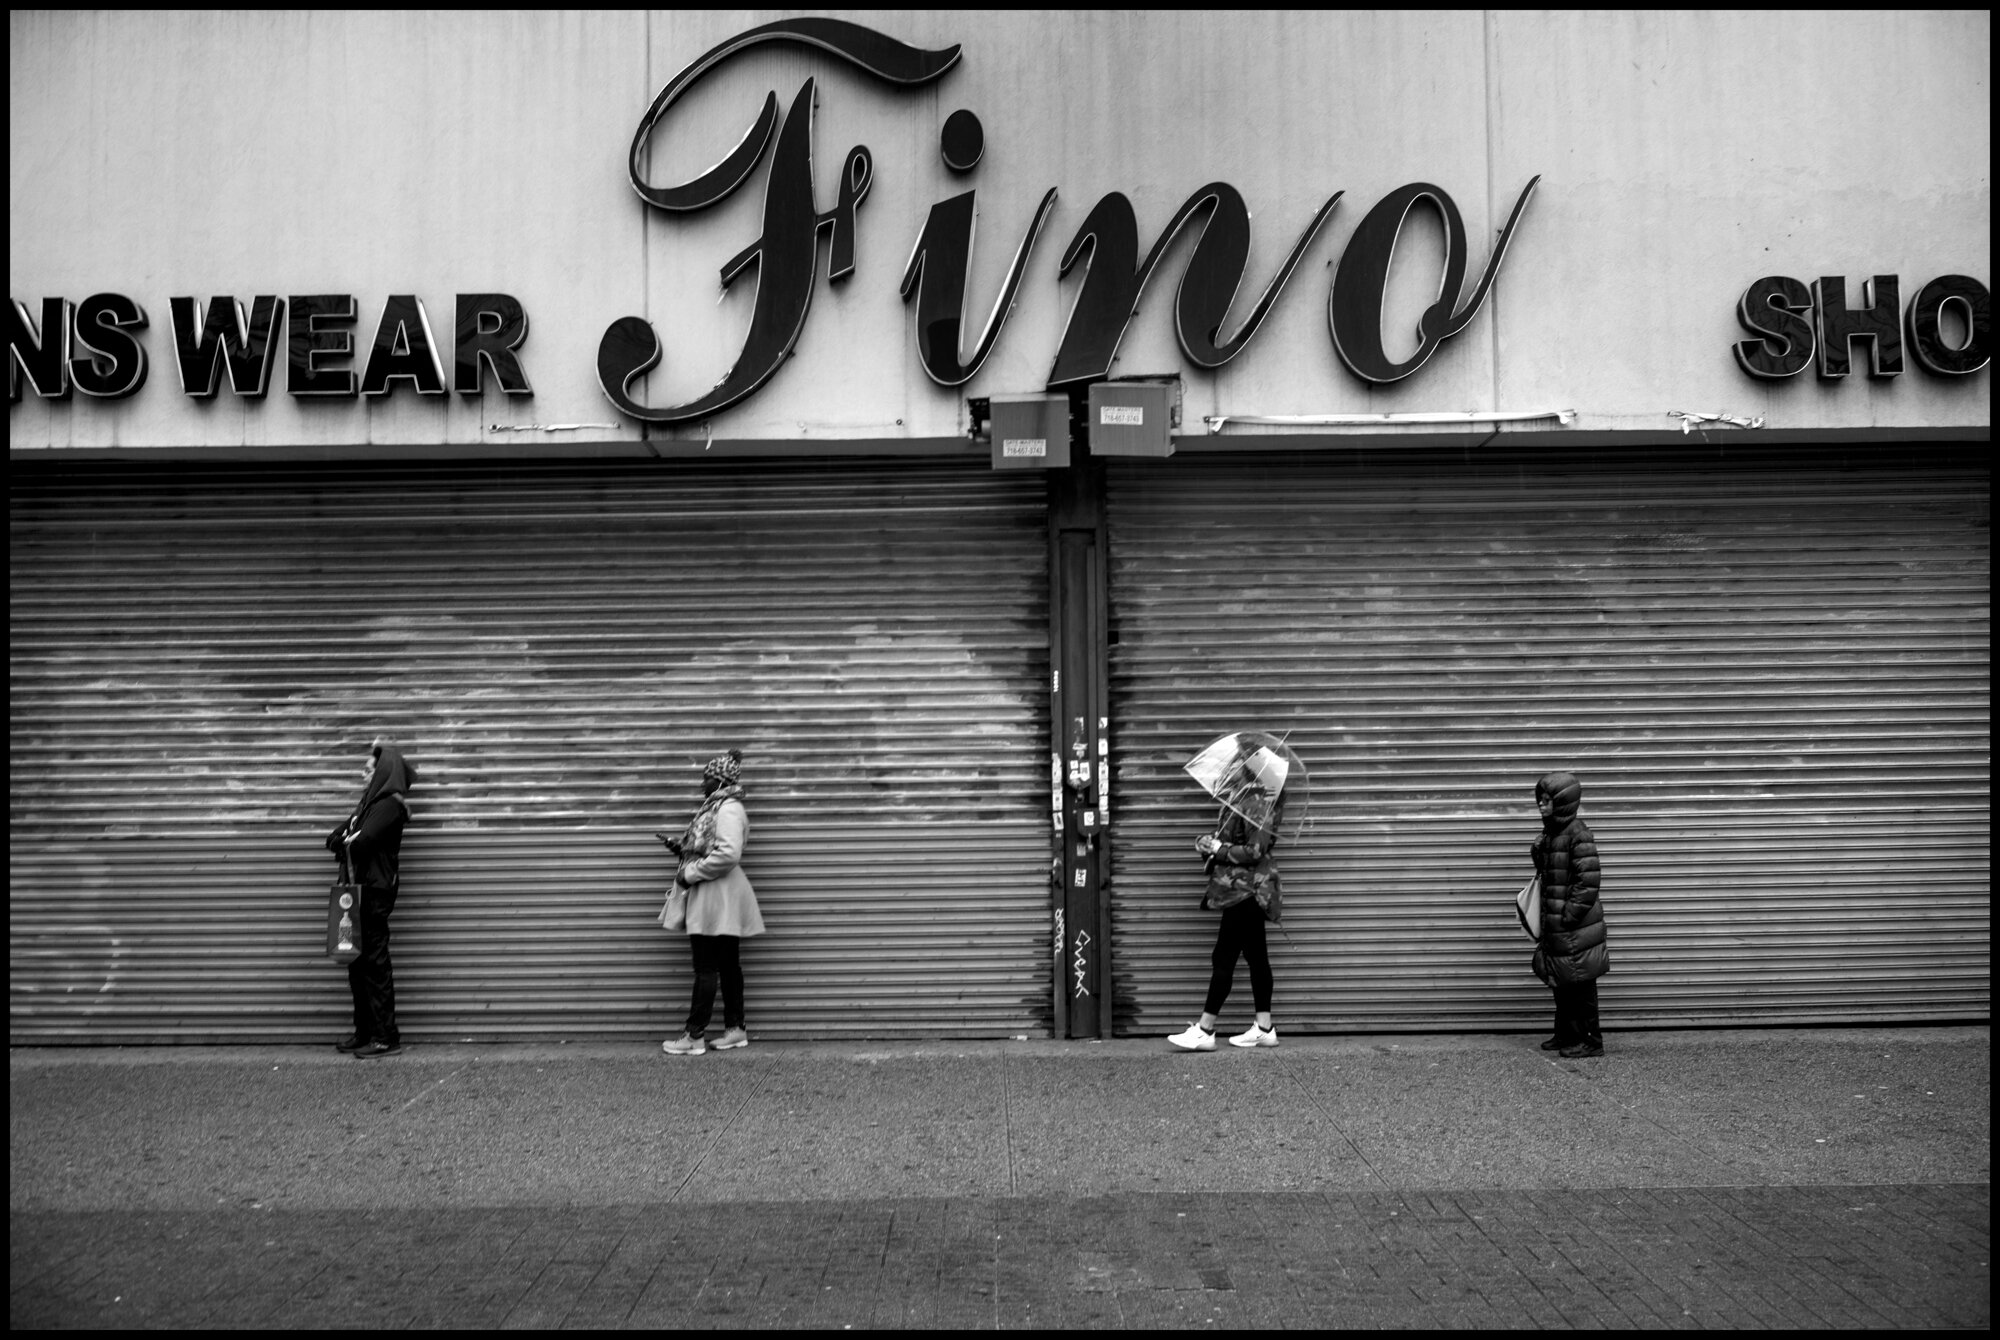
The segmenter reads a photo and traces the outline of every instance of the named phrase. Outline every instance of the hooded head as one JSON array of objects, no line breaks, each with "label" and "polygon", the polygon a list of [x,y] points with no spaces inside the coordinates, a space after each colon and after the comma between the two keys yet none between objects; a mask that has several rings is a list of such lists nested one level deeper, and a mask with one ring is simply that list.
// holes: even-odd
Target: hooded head
[{"label": "hooded head", "polygon": [[741,752],[736,749],[731,749],[723,754],[710,759],[704,767],[703,780],[703,794],[709,794],[719,789],[736,785],[740,777]]},{"label": "hooded head", "polygon": [[1579,813],[1581,794],[1581,782],[1574,774],[1566,771],[1553,771],[1544,776],[1536,783],[1536,796],[1538,801],[1545,796],[1551,800],[1552,808],[1544,823],[1549,827],[1558,827],[1568,824]]},{"label": "hooded head", "polygon": [[414,765],[407,762],[396,747],[382,740],[376,740],[371,751],[375,756],[375,767],[356,809],[357,814],[364,812],[376,799],[389,795],[406,797],[414,783],[416,775]]}]

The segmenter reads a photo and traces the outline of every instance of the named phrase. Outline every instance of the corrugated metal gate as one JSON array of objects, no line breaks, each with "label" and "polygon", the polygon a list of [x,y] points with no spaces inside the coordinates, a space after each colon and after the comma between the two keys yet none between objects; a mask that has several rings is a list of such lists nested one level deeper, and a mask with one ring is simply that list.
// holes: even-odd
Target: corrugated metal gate
[{"label": "corrugated metal gate", "polygon": [[[1297,1030],[1539,1027],[1550,1015],[1511,907],[1538,824],[1531,785],[1546,769],[1573,767],[1603,856],[1613,969],[1602,985],[1607,1022],[1617,1024],[1971,1018],[1990,1011],[1990,480],[1983,452],[1882,448],[1844,462],[1823,449],[1749,456],[1734,442],[1729,453],[1511,455],[1406,452],[1181,458],[1110,470],[1113,942],[1120,1032],[1171,1032],[1199,1010],[1216,918],[1197,910],[1200,880],[1192,843],[1215,813],[1178,769],[1193,750],[1227,728],[1285,730],[1314,773],[1310,832],[1281,852],[1290,939],[1272,934],[1280,1024]],[[1230,1017],[1248,1016],[1248,973],[1240,967]]]},{"label": "corrugated metal gate", "polygon": [[590,465],[243,468],[106,466],[61,472],[13,467],[10,492],[10,1026],[14,1041],[317,1040],[339,1032],[348,1006],[344,973],[318,956],[331,863],[319,844],[357,794],[360,753],[377,730],[398,739],[421,771],[394,929],[400,1013],[411,1036],[503,1038],[667,1035],[687,1008],[688,949],[654,923],[669,868],[651,830],[680,828],[698,795],[699,761],[731,744],[744,748],[752,828],[747,863],[772,933],[744,946],[752,1028],[760,1036],[1008,1033],[1049,1028],[1046,535],[1041,477],[903,460],[753,467]]}]

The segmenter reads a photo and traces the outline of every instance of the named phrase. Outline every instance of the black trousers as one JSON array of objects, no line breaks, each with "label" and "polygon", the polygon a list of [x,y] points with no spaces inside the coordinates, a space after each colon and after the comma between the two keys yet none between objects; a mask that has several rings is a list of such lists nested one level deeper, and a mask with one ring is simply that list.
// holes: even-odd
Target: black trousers
[{"label": "black trousers", "polygon": [[1584,983],[1554,985],[1555,1011],[1555,1035],[1565,1039],[1601,1043],[1597,981],[1593,979]]},{"label": "black trousers", "polygon": [[1274,982],[1268,955],[1264,913],[1252,897],[1224,910],[1212,959],[1212,974],[1203,1012],[1213,1015],[1219,1013],[1231,990],[1238,956],[1248,959],[1255,1011],[1268,1012],[1271,1008]]},{"label": "black trousers", "polygon": [[744,982],[738,956],[740,937],[726,935],[712,936],[690,935],[695,974],[690,1013],[685,1027],[689,1037],[701,1037],[710,1021],[718,981],[723,995],[725,1028],[742,1029],[745,1025]]},{"label": "black trousers", "polygon": [[399,1043],[399,1032],[395,1017],[394,990],[389,949],[390,941],[389,922],[395,899],[395,891],[370,887],[362,893],[359,922],[361,937],[360,955],[347,966],[353,1005],[354,1029],[357,1038],[391,1044]]}]

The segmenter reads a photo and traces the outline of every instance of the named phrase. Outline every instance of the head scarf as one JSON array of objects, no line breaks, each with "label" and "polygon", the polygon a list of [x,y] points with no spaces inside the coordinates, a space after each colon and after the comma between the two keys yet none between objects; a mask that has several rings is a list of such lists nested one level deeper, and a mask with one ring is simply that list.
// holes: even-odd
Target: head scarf
[{"label": "head scarf", "polygon": [[684,854],[689,860],[706,854],[713,838],[716,812],[729,799],[742,800],[745,792],[739,783],[741,758],[740,751],[733,749],[708,761],[704,768],[704,782],[714,781],[716,785],[699,806],[683,833],[682,846]]},{"label": "head scarf", "polygon": [[722,786],[734,786],[740,777],[741,752],[733,749],[725,753],[710,759],[704,767],[704,781],[713,781]]},{"label": "head scarf", "polygon": [[416,770],[393,744],[378,740],[374,746],[376,761],[374,770],[353,813],[353,821],[358,823],[372,804],[384,797],[394,799],[408,810],[407,793],[415,782]]}]

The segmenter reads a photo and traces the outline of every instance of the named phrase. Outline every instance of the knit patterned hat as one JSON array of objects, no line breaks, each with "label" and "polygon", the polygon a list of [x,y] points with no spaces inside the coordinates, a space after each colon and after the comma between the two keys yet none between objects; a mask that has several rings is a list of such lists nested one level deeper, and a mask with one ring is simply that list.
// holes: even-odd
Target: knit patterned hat
[{"label": "knit patterned hat", "polygon": [[704,769],[704,780],[716,782],[724,786],[737,784],[740,776],[741,752],[735,749],[730,750],[709,760]]}]

